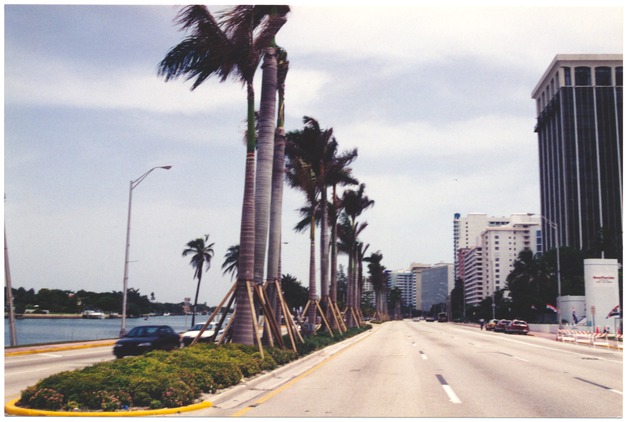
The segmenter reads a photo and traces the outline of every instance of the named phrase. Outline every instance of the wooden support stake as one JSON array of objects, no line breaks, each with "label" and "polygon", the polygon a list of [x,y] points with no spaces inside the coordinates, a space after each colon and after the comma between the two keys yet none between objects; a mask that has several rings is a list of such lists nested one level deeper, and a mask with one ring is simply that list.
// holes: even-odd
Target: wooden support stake
[{"label": "wooden support stake", "polygon": [[251,285],[250,281],[246,280],[246,285],[252,319],[254,329],[254,333],[257,344],[262,358],[264,358],[264,352],[262,344],[259,333],[259,328],[257,318],[252,291]]},{"label": "wooden support stake", "polygon": [[[196,337],[191,343],[192,346],[197,343],[201,336],[205,331],[214,318],[222,308],[223,305],[228,298],[236,289],[236,284],[234,284],[208,319],[203,326]],[[218,328],[213,335],[213,338],[215,338],[218,331]],[[229,305],[228,308],[229,311]]]},{"label": "wooden support stake", "polygon": [[328,322],[326,317],[319,303],[319,301],[315,301],[315,303],[320,314],[323,322],[326,326],[329,333],[331,337],[334,337],[333,333]]}]

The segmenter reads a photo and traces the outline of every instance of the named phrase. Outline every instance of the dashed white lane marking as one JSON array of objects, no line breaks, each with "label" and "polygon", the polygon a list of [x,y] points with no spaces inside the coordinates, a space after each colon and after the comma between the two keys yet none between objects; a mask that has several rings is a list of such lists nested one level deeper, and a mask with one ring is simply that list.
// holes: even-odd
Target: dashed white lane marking
[{"label": "dashed white lane marking", "polygon": [[438,374],[436,374],[436,376],[441,385],[445,392],[448,396],[450,401],[455,404],[461,404],[462,402],[451,387],[450,387],[442,375]]}]

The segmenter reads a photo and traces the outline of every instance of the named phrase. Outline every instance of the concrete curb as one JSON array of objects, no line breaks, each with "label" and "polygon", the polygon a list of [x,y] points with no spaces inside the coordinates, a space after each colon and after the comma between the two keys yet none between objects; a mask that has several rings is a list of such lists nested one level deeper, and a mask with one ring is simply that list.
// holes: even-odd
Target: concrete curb
[{"label": "concrete curb", "polygon": [[30,347],[26,346],[22,348],[12,351],[5,351],[5,356],[15,356],[32,354],[43,353],[49,353],[57,351],[81,349],[109,346],[113,346],[117,340],[109,340],[105,341],[100,341],[81,343],[70,343],[66,345],[56,345],[46,346]]},{"label": "concrete curb", "polygon": [[5,404],[5,414],[20,416],[42,416],[65,417],[129,417],[166,415],[203,409],[212,406],[212,402],[206,401],[183,407],[148,410],[105,412],[59,411],[50,411],[17,407],[15,404],[19,399],[15,399]]}]

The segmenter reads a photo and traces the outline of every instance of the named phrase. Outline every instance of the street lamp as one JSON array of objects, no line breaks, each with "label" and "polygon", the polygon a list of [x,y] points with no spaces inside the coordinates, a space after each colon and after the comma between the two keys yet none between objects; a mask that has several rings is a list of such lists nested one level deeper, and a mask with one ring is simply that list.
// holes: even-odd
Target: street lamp
[{"label": "street lamp", "polygon": [[558,314],[558,325],[560,329],[561,323],[561,311],[560,306],[561,288],[560,255],[559,246],[559,229],[557,224],[542,215],[541,214],[541,218],[549,224],[554,230],[555,236],[556,258],[557,270],[557,274],[558,294],[556,302],[556,306]]},{"label": "street lamp", "polygon": [[135,180],[130,181],[129,194],[128,213],[127,226],[126,239],[125,260],[124,269],[123,292],[122,316],[121,329],[119,335],[122,338],[126,333],[126,323],[127,301],[128,279],[129,250],[130,242],[130,226],[131,216],[132,194],[133,189],[148,176],[149,173],[156,169],[163,169],[167,170],[173,167],[169,165],[167,166],[160,166],[152,168],[141,176]]}]

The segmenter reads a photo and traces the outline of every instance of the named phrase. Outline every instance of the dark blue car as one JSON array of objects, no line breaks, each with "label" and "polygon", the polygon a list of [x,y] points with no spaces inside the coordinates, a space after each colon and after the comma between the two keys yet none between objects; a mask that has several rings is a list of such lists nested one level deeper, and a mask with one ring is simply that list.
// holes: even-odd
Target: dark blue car
[{"label": "dark blue car", "polygon": [[139,355],[152,350],[172,350],[181,347],[181,342],[180,335],[169,326],[165,325],[153,325],[149,326],[139,326],[132,329],[115,343],[113,351],[114,355],[118,358],[133,355]]}]

